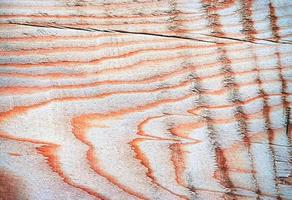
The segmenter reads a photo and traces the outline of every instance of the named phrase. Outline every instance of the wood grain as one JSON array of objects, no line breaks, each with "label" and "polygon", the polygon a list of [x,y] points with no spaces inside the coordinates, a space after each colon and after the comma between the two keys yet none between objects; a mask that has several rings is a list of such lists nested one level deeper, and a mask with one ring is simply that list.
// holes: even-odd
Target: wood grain
[{"label": "wood grain", "polygon": [[93,199],[110,200],[139,199],[161,200],[184,199],[292,199],[291,131],[292,71],[292,3],[287,0],[225,0],[221,1],[207,0],[100,1],[96,0],[0,0],[0,200],[28,200]]}]

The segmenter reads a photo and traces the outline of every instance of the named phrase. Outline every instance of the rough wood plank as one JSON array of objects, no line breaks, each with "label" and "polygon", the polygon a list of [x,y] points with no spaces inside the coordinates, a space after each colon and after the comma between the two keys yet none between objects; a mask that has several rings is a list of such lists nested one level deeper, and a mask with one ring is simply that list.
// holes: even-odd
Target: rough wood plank
[{"label": "rough wood plank", "polygon": [[0,0],[0,199],[10,200],[108,199],[147,199],[160,200],[185,199],[292,199],[291,156],[291,123],[292,45],[292,5],[291,1],[245,0],[173,0],[142,1],[54,0],[41,1],[33,0]]}]

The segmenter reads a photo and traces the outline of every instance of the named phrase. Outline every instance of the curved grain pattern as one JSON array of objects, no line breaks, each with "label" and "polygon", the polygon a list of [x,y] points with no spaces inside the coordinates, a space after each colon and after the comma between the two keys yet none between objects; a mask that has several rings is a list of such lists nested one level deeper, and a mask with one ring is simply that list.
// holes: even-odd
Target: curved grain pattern
[{"label": "curved grain pattern", "polygon": [[292,71],[292,46],[291,29],[292,5],[289,1],[249,0],[197,0],[141,1],[55,0],[40,1],[32,0],[0,0],[0,198],[9,200],[82,199],[120,200],[125,199],[162,200],[187,199],[292,199],[291,131]]}]

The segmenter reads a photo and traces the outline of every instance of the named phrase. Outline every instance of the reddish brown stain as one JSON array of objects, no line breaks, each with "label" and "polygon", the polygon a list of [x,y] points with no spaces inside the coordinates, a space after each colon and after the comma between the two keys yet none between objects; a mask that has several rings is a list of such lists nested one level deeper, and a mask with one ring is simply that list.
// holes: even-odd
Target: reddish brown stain
[{"label": "reddish brown stain", "polygon": [[19,177],[15,175],[11,172],[7,170],[2,168],[1,170],[0,168],[0,199],[3,200],[27,200],[29,199],[27,194],[25,190],[25,185],[23,180]]},{"label": "reddish brown stain", "polygon": [[282,184],[288,185],[292,185],[292,176],[288,176],[290,177],[282,178],[280,178],[276,181],[278,181]]},{"label": "reddish brown stain", "polygon": [[219,180],[222,185],[227,188],[232,188],[234,187],[233,183],[229,180],[229,167],[227,161],[225,157],[224,152],[221,148],[217,147],[215,149],[216,158],[216,162],[218,166],[218,169],[215,171],[214,176],[215,178]]},{"label": "reddish brown stain", "polygon": [[[240,141],[236,143],[227,148],[221,149],[224,154],[227,159],[228,157],[229,172],[239,173],[254,174],[257,172],[253,169],[245,168],[246,159],[247,158],[239,156],[244,152],[245,153],[250,147],[245,144],[245,142]],[[254,133],[253,136],[257,136],[265,133]],[[249,139],[250,141],[253,139],[250,135]]]},{"label": "reddish brown stain", "polygon": [[175,144],[173,144],[169,147],[172,151],[171,160],[173,164],[175,171],[175,175],[177,183],[185,187],[187,186],[183,178],[183,173],[185,170],[186,169],[185,164],[185,153],[182,149],[182,145],[177,143]]}]

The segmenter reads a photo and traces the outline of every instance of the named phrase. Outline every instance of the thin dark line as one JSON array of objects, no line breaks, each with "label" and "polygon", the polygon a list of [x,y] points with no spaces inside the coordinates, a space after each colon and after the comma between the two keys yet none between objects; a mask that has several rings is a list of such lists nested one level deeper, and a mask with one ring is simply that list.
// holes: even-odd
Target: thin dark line
[{"label": "thin dark line", "polygon": [[287,118],[286,123],[286,134],[288,137],[289,139],[289,131],[290,117],[290,107],[287,108],[287,114],[286,112],[287,117],[285,118]]}]

